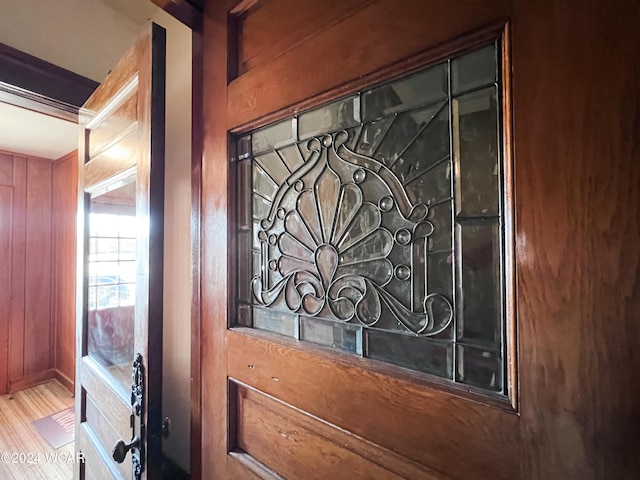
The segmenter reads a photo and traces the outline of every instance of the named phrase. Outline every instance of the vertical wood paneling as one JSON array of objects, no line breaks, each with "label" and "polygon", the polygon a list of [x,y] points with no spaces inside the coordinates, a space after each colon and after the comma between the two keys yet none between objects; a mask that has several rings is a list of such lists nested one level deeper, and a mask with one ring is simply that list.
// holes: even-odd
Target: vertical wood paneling
[{"label": "vertical wood paneling", "polygon": [[26,228],[25,300],[24,335],[24,376],[50,368],[51,324],[51,218],[52,212],[51,195],[52,167],[51,162],[28,158],[27,163]]},{"label": "vertical wood paneling", "polygon": [[[11,270],[10,266],[11,252],[11,212],[13,191],[13,187],[1,185],[0,188],[0,259],[3,259],[3,268],[0,268],[0,394],[6,393],[8,384],[8,361],[10,312],[11,302]],[[0,156],[0,168],[1,170],[2,160]]]},{"label": "vertical wood paneling", "polygon": [[[15,391],[57,376],[70,388],[74,374],[74,316],[75,200],[77,180],[77,167],[74,153],[63,158],[55,167],[55,188],[53,187],[54,165],[50,160],[1,152],[0,157],[0,206],[7,215],[0,223],[0,250],[7,266],[0,276],[0,311],[2,315],[0,327],[0,392]],[[61,318],[59,331],[55,327],[57,318]],[[3,348],[8,349],[8,354],[4,355]]]},{"label": "vertical wood paneling", "polygon": [[25,297],[26,227],[26,196],[27,174],[27,158],[15,156],[13,160],[13,183],[14,187],[12,219],[13,218],[11,233],[12,241],[11,270],[12,274],[11,281],[11,319],[9,357],[9,382],[24,376],[24,333]]},{"label": "vertical wood paneling", "polygon": [[0,152],[0,185],[5,186],[13,186],[13,156],[9,154]]},{"label": "vertical wood paneling", "polygon": [[66,379],[68,388],[75,378],[75,301],[76,225],[77,173],[78,168],[77,151],[73,151],[53,164],[52,195],[53,214],[52,219],[52,253],[53,257],[52,274],[52,295],[54,335],[54,368]]}]

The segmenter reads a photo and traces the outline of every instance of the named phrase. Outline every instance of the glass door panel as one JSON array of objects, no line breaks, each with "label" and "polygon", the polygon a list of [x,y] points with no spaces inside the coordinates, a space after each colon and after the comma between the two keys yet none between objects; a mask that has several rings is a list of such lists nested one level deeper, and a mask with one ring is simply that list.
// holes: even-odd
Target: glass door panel
[{"label": "glass door panel", "polygon": [[128,391],[131,387],[131,365],[134,360],[136,269],[136,177],[134,174],[91,195],[89,206],[89,264],[88,287],[88,329],[87,336],[88,354],[101,365]]}]

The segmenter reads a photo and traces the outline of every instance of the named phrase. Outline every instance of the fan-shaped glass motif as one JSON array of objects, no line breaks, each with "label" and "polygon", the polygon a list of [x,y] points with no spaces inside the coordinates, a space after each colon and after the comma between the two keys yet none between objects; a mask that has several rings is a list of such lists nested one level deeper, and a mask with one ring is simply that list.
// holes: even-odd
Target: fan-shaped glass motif
[{"label": "fan-shaped glass motif", "polygon": [[501,107],[496,44],[492,44],[376,87],[245,135],[237,140],[238,216],[237,325],[259,328],[439,376],[494,392],[504,392],[503,331],[503,212],[500,128]]}]

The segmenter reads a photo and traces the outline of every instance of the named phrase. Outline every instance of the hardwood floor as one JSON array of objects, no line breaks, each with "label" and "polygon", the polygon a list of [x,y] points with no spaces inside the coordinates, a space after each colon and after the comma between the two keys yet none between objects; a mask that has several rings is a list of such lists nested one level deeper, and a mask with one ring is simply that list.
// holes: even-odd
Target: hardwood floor
[{"label": "hardwood floor", "polygon": [[44,384],[18,392],[0,397],[0,479],[27,480],[70,480],[73,475],[73,464],[66,461],[73,458],[74,446],[73,442],[56,450],[49,445],[31,425],[32,421],[60,411],[73,405],[74,397],[58,382],[54,380]]}]

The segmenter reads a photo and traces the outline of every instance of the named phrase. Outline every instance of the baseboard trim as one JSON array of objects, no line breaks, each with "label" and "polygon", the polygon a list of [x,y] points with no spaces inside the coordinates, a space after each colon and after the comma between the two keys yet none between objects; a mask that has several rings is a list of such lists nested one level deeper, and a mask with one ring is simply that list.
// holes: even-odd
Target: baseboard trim
[{"label": "baseboard trim", "polygon": [[55,374],[55,378],[73,395],[75,395],[75,382],[59,370],[54,368]]},{"label": "baseboard trim", "polygon": [[55,369],[49,369],[44,371],[38,372],[24,376],[14,380],[10,380],[8,389],[9,393],[14,393],[46,382],[57,378]]}]

